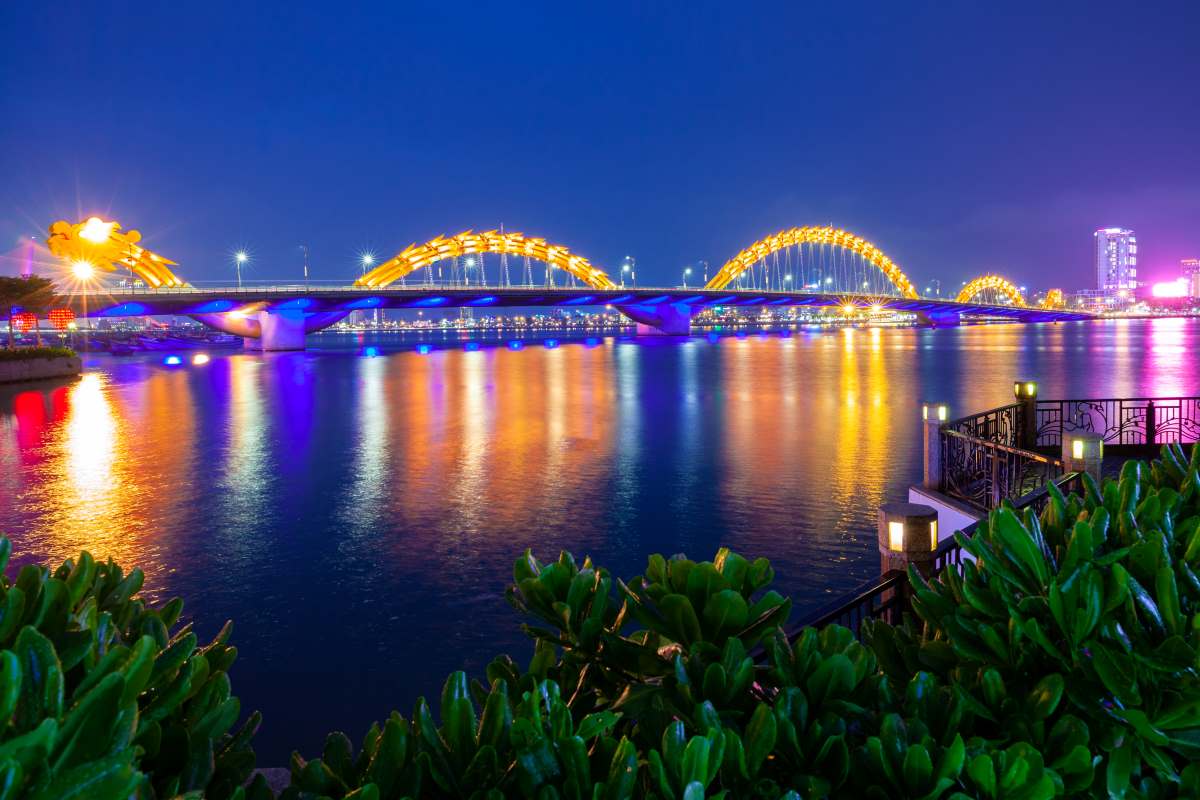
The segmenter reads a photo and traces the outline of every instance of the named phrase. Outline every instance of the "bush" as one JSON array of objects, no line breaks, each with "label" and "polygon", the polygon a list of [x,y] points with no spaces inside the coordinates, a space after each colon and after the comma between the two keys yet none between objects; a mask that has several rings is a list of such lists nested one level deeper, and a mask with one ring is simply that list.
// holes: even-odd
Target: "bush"
[{"label": "bush", "polygon": [[856,797],[1034,800],[1055,797],[1200,797],[1200,682],[1197,678],[1200,625],[1200,447],[1188,463],[1173,445],[1153,464],[1129,463],[1119,479],[1068,498],[1054,489],[1042,515],[1002,507],[962,546],[975,559],[928,582],[913,571],[913,610],[899,626],[868,622],[861,643],[845,628],[806,629],[790,642],[782,631],[791,604],[770,589],[771,566],[721,550],[711,563],[651,556],[645,574],[624,583],[586,560],[580,565],[568,553],[545,565],[527,552],[516,564],[508,601],[532,620],[524,628],[535,641],[535,655],[526,670],[505,656],[488,666],[486,686],[456,672],[443,690],[440,727],[422,698],[409,721],[397,714],[369,731],[357,758],[342,734],[332,734],[320,759],[294,758],[287,798],[525,797],[548,798]]},{"label": "bush", "polygon": [[[144,579],[140,569],[126,574],[114,563],[99,564],[85,551],[77,562],[68,561],[54,571],[31,565],[21,569],[15,582],[0,577],[0,718],[7,720],[0,735],[0,798],[166,798],[194,791],[215,799],[241,797],[255,760],[249,742],[260,721],[252,714],[237,732],[231,732],[240,714],[239,700],[231,695],[227,671],[237,653],[228,643],[231,628],[228,624],[211,643],[201,648],[190,626],[177,624],[184,604],[177,599],[155,608],[136,597]],[[0,573],[8,561],[12,545],[0,538]]]},{"label": "bush", "polygon": [[[1152,464],[1129,462],[1116,480],[1066,498],[1054,488],[1041,514],[1001,507],[961,546],[973,559],[928,581],[912,571],[912,610],[899,625],[865,623],[862,642],[841,626],[783,634],[791,603],[769,588],[774,575],[766,559],[751,561],[722,548],[710,563],[651,555],[645,573],[626,583],[568,553],[545,565],[526,552],[515,565],[507,600],[527,617],[535,652],[524,668],[505,655],[492,661],[482,683],[456,671],[444,684],[437,716],[422,697],[408,718],[396,713],[367,731],[357,751],[344,733],[331,733],[318,759],[293,755],[282,800],[440,798],[788,798],[832,797],[1023,800],[1059,797],[1164,798],[1200,796],[1200,578],[1200,447],[1190,457],[1171,445]],[[235,654],[226,631],[200,650],[186,625],[176,631],[180,601],[151,610],[134,598],[142,578],[84,556],[53,573],[29,566],[4,590],[0,613],[0,701],[10,722],[0,743],[0,797],[171,797],[178,793],[265,800],[272,797],[261,776],[248,785],[257,715],[231,734],[239,710],[226,674]]]},{"label": "bush", "polygon": [[9,362],[29,360],[68,357],[73,357],[77,355],[75,351],[66,347],[40,346],[42,347],[24,347],[13,349],[0,348],[0,362]]}]

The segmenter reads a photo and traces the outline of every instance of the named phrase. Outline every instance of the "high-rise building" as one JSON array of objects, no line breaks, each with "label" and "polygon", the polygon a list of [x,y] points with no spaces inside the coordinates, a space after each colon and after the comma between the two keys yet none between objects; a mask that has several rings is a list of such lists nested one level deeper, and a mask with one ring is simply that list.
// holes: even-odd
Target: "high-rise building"
[{"label": "high-rise building", "polygon": [[1097,289],[1111,295],[1130,294],[1138,287],[1137,274],[1137,243],[1134,231],[1121,228],[1103,228],[1094,232],[1095,246],[1095,259],[1097,278]]},{"label": "high-rise building", "polygon": [[1190,259],[1181,259],[1180,266],[1182,275],[1187,281],[1189,289],[1189,296],[1196,298],[1200,298],[1200,258],[1194,258]]}]

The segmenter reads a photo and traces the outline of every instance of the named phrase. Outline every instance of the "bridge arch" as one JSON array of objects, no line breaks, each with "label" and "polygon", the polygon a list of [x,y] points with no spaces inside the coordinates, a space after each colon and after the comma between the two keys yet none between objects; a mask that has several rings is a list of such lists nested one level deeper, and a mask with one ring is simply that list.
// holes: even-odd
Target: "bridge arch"
[{"label": "bridge arch", "polygon": [[119,266],[127,268],[153,288],[175,288],[187,286],[186,282],[176,276],[169,268],[177,263],[139,246],[141,233],[133,229],[122,234],[120,224],[115,221],[105,222],[97,217],[92,217],[76,225],[61,219],[50,225],[46,244],[51,253],[74,266],[84,262],[92,269],[114,272]]},{"label": "bridge arch", "polygon": [[1048,290],[1040,305],[1044,309],[1052,310],[1063,309],[1066,307],[1066,303],[1065,296],[1061,288],[1053,288]]},{"label": "bridge arch", "polygon": [[491,230],[478,233],[467,231],[451,237],[439,236],[423,244],[412,244],[392,258],[361,276],[354,285],[376,288],[385,286],[413,272],[442,260],[470,254],[495,253],[529,257],[565,271],[589,286],[600,289],[617,288],[617,284],[602,270],[594,266],[585,257],[572,253],[564,246],[547,243],[545,239],[528,237],[519,232],[501,232]]},{"label": "bridge arch", "polygon": [[967,303],[973,301],[981,293],[989,290],[998,292],[1009,299],[1012,305],[1023,307],[1027,305],[1025,297],[1017,286],[1001,276],[993,274],[986,274],[976,278],[965,285],[954,300],[960,303]]},{"label": "bridge arch", "polygon": [[726,262],[707,284],[706,288],[723,289],[759,262],[779,251],[795,245],[808,244],[832,245],[857,254],[882,272],[887,279],[904,297],[916,300],[919,296],[913,284],[897,265],[876,246],[851,232],[829,226],[805,226],[784,230],[755,242]]}]

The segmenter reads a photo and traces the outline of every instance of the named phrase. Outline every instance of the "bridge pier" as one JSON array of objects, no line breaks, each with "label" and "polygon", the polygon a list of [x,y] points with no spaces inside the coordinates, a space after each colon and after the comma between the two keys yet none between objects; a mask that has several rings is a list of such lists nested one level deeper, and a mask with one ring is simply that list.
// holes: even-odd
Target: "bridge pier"
[{"label": "bridge pier", "polygon": [[662,303],[654,305],[632,305],[620,306],[619,310],[626,316],[637,323],[637,335],[663,335],[686,336],[691,334],[691,319],[693,312],[690,305],[683,303]]},{"label": "bridge pier", "polygon": [[961,325],[961,313],[953,311],[938,311],[936,312],[917,312],[916,315],[921,325],[935,328],[954,327]]},{"label": "bridge pier", "polygon": [[191,316],[204,324],[230,334],[242,337],[244,349],[263,351],[289,351],[304,350],[306,345],[305,339],[307,334],[330,326],[346,316],[349,311],[338,311],[307,313],[299,309],[263,309],[247,314],[233,312],[198,314]]}]

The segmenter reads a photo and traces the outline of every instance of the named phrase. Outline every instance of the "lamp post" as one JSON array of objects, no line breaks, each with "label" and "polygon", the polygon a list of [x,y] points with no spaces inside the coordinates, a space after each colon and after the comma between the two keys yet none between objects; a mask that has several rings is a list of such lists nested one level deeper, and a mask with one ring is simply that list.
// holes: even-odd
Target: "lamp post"
[{"label": "lamp post", "polygon": [[690,267],[686,267],[683,271],[682,288],[687,289],[687,279],[692,271]]},{"label": "lamp post", "polygon": [[[90,330],[90,323],[88,319],[88,289],[96,274],[94,265],[89,261],[81,259],[72,263],[72,273],[75,279],[82,284],[84,289],[82,297],[84,324],[85,329],[84,338],[84,351],[88,352],[89,344],[87,330]],[[12,334],[10,329],[10,338]]]},{"label": "lamp post", "polygon": [[304,262],[303,266],[305,287],[307,288],[309,283],[309,249],[307,245],[303,244],[299,246],[302,250],[304,255]]},{"label": "lamp post", "polygon": [[238,288],[242,289],[242,278],[241,269],[243,264],[248,260],[248,254],[244,251],[238,251],[235,255],[235,260],[237,275]]},{"label": "lamp post", "polygon": [[1021,407],[1019,425],[1019,441],[1018,445],[1021,449],[1030,450],[1035,449],[1037,438],[1037,422],[1036,415],[1038,391],[1038,385],[1036,381],[1027,380],[1021,381],[1014,381],[1014,395]]},{"label": "lamp post", "polygon": [[904,571],[910,565],[914,565],[923,576],[931,575],[938,544],[938,512],[928,505],[905,503],[888,503],[880,506],[878,513],[878,546],[881,558],[881,573],[897,570]]},{"label": "lamp post", "polygon": [[637,285],[636,278],[636,259],[631,256],[626,256],[623,270],[624,272],[626,266],[631,275],[632,285],[635,289]]}]

